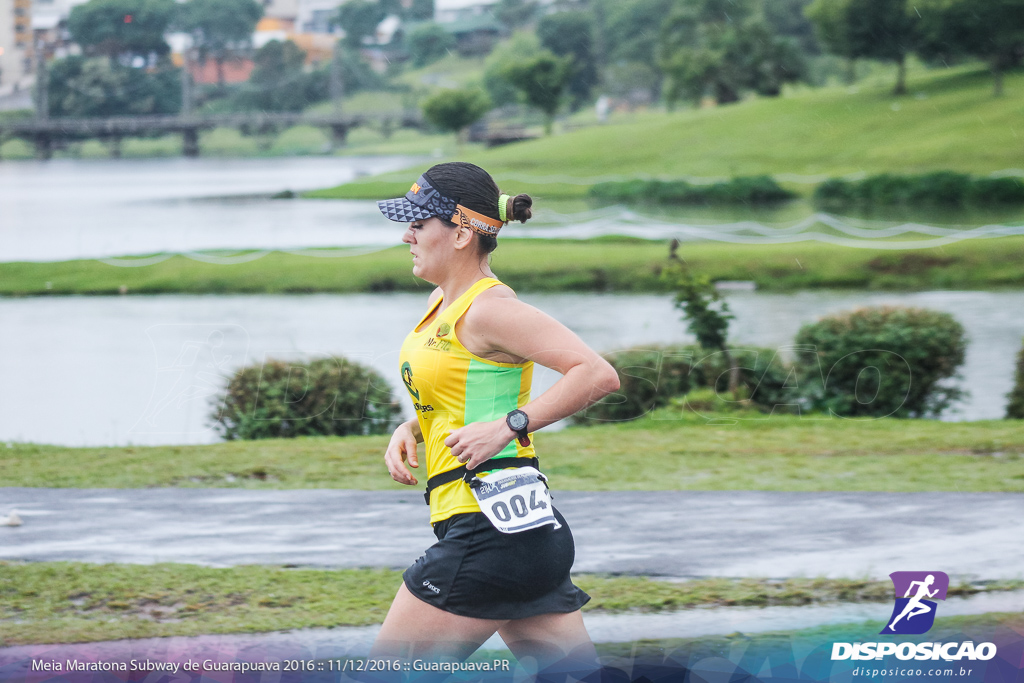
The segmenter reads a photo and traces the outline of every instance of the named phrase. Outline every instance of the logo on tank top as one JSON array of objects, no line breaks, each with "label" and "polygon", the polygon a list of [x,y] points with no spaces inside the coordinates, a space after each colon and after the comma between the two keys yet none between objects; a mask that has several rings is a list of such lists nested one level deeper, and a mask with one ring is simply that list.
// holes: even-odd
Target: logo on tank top
[{"label": "logo on tank top", "polygon": [[420,398],[419,392],[415,386],[413,381],[413,377],[410,362],[405,362],[401,368],[401,374],[403,382],[412,397],[417,400]]},{"label": "logo on tank top", "polygon": [[452,341],[443,338],[451,332],[450,324],[442,322],[437,329],[434,337],[428,337],[423,344],[423,348],[438,351],[447,352],[451,349]]},{"label": "logo on tank top", "polygon": [[434,407],[429,404],[424,405],[419,403],[420,394],[413,381],[413,376],[410,363],[405,361],[401,368],[401,373],[403,381],[414,401],[414,408],[419,412],[425,413],[434,411]]}]

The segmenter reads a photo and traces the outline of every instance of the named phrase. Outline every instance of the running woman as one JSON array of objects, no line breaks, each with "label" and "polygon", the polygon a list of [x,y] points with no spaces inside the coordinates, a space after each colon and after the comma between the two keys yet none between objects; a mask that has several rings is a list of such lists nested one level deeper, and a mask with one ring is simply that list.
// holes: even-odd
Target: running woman
[{"label": "running woman", "polygon": [[[414,275],[438,286],[429,297],[427,310],[403,343],[400,359],[402,379],[415,405],[416,417],[395,429],[384,458],[393,480],[411,486],[420,483],[412,470],[420,470],[419,443],[424,443],[430,519],[437,541],[407,571],[373,648],[373,656],[466,658],[497,631],[517,658],[534,657],[542,668],[567,657],[593,667],[597,657],[579,611],[590,597],[571,583],[569,574],[574,558],[573,538],[564,517],[551,507],[543,524],[517,533],[503,533],[482,510],[470,486],[475,476],[538,463],[531,434],[590,405],[620,386],[615,370],[560,322],[523,302],[495,277],[488,264],[500,229],[510,221],[526,222],[533,215],[529,195],[504,196],[486,171],[466,162],[438,164],[422,175],[403,198],[378,202],[382,213],[391,220],[410,224],[402,240],[410,246]],[[564,375],[547,391],[531,401],[530,390],[534,362]],[[532,512],[521,501],[515,514]]]}]

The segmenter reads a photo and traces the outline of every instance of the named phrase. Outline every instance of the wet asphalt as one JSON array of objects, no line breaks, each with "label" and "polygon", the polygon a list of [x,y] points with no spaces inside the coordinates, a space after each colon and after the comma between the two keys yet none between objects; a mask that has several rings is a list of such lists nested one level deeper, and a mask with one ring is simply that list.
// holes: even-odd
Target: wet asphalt
[{"label": "wet asphalt", "polygon": [[[671,577],[840,577],[884,579],[895,570],[938,570],[957,577],[984,580],[1024,578],[1024,493],[852,493],[619,491],[615,492],[555,492],[555,503],[572,526],[577,550],[574,571],[642,574]],[[15,510],[25,523],[17,527],[0,526],[0,559],[36,561],[65,560],[128,563],[182,562],[214,566],[257,564],[321,567],[407,567],[434,541],[421,492],[322,490],[0,488],[0,518]]]}]

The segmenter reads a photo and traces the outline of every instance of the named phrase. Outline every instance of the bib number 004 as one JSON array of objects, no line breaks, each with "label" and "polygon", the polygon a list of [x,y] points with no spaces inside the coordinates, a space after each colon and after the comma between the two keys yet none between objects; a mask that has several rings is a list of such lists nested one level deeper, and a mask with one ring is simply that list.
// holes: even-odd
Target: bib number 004
[{"label": "bib number 004", "polygon": [[472,484],[471,489],[483,512],[497,529],[504,533],[516,533],[550,524],[557,529],[561,526],[554,516],[545,476],[533,467],[521,467],[494,472],[476,479]]},{"label": "bib number 004", "polygon": [[530,501],[528,505],[523,496],[518,494],[512,495],[508,504],[502,501],[495,501],[491,506],[491,510],[498,519],[503,522],[510,522],[515,517],[521,519],[526,518],[532,510],[545,510],[550,506],[547,500],[537,500],[537,490],[530,491]]}]

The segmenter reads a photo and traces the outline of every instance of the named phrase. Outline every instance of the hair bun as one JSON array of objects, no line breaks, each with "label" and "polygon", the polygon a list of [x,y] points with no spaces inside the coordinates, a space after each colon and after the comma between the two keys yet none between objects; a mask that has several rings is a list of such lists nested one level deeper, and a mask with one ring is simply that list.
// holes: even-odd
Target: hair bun
[{"label": "hair bun", "polygon": [[526,194],[519,194],[512,199],[511,204],[511,211],[508,217],[510,222],[516,220],[523,224],[532,217],[532,198]]}]

